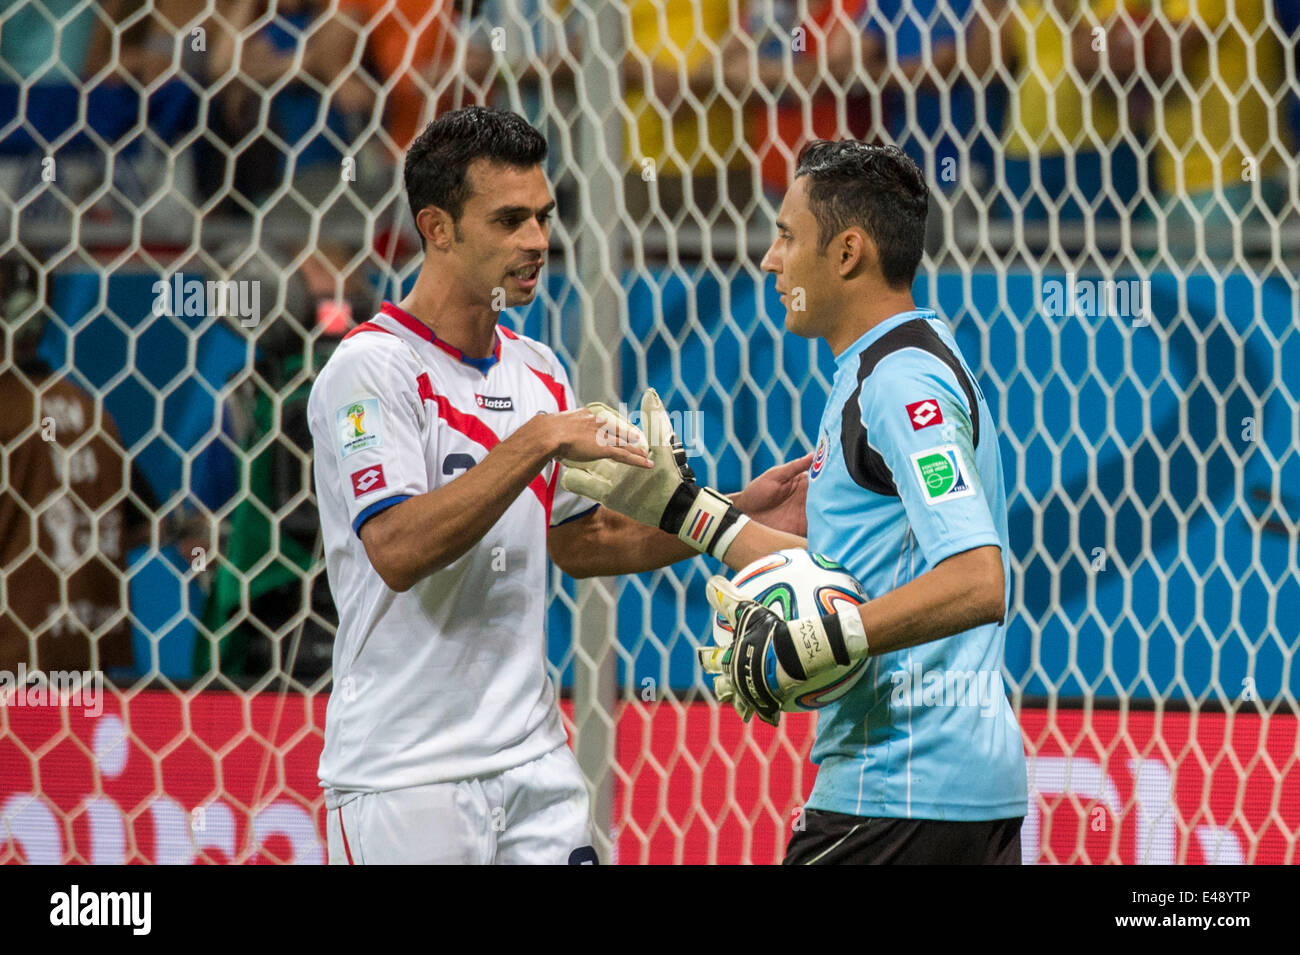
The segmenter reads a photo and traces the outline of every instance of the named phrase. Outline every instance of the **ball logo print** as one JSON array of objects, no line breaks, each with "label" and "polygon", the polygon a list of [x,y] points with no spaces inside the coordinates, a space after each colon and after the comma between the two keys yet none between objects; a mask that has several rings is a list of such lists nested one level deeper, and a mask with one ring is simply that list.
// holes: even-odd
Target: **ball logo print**
[{"label": "ball logo print", "polygon": [[928,398],[905,406],[914,431],[937,424],[943,423],[943,418],[941,410],[936,400]]},{"label": "ball logo print", "polygon": [[382,464],[352,473],[351,478],[355,497],[359,497],[372,491],[387,487]]}]

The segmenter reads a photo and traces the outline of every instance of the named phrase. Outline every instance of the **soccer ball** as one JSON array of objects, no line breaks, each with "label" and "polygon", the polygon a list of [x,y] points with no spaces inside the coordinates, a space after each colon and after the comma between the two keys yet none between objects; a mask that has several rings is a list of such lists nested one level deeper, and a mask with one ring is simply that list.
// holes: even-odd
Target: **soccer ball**
[{"label": "soccer ball", "polygon": [[[841,564],[824,556],[799,549],[785,549],[758,559],[739,571],[731,581],[746,598],[757,602],[788,620],[815,614],[824,615],[858,606],[868,599],[860,584]],[[842,698],[856,683],[864,671],[866,659],[849,666],[838,666],[799,686],[791,696],[782,702],[782,709],[789,712],[815,711]],[[714,643],[721,646],[731,642],[733,627],[717,612],[713,622]]]}]

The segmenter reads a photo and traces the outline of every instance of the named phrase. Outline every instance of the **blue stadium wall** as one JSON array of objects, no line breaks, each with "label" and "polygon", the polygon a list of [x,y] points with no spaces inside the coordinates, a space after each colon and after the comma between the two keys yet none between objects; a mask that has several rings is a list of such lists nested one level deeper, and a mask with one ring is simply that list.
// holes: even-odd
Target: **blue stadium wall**
[{"label": "blue stadium wall", "polygon": [[[1300,673],[1288,662],[1300,631],[1300,583],[1295,574],[1293,517],[1300,515],[1300,457],[1295,452],[1296,414],[1287,395],[1300,395],[1300,336],[1292,333],[1296,303],[1284,282],[1230,276],[1220,288],[1207,276],[1193,276],[1182,289],[1171,274],[1152,277],[1152,326],[1138,329],[1110,317],[1046,318],[1037,312],[1034,275],[985,270],[918,280],[915,298],[947,318],[1000,423],[1013,551],[1024,566],[1007,635],[1007,670],[1029,694],[1235,699],[1249,677],[1262,698],[1300,691]],[[781,332],[777,296],[744,273],[728,280],[705,267],[656,272],[627,280],[631,330],[621,355],[622,401],[634,408],[645,386],[656,386],[671,411],[701,411],[702,441],[693,459],[702,479],[732,491],[749,475],[811,450],[799,434],[814,437],[834,363],[827,348]],[[218,320],[152,316],[152,275],[118,273],[107,280],[106,316],[98,274],[57,275],[51,304],[73,334],[70,351],[63,330],[53,325],[42,349],[56,367],[68,362],[81,382],[103,396],[129,447],[142,440],[159,414],[165,434],[137,447],[137,460],[162,502],[190,494],[215,508],[238,491],[238,467],[222,442],[214,393],[247,362],[245,340]],[[701,684],[688,634],[706,637],[710,622],[701,584],[715,567],[700,557],[685,572],[687,599],[683,605],[668,574],[652,573],[619,584],[620,679],[641,688],[647,680],[681,689]],[[134,554],[131,607],[144,626],[159,633],[162,671],[185,679],[195,632],[184,611],[200,617],[202,596],[182,556],[170,547],[161,555]],[[576,355],[577,294],[565,276],[551,275],[548,288],[559,309],[534,308],[506,319],[519,330]],[[568,685],[573,677],[569,603],[559,598],[549,611],[549,654]],[[184,377],[190,336],[197,336],[197,377]],[[135,642],[142,670],[149,641],[139,629]],[[1255,442],[1242,438],[1246,417],[1255,421]],[[1095,547],[1104,549],[1105,568],[1093,570]],[[1099,371],[1088,377],[1090,348]],[[656,297],[665,323],[654,325]],[[199,455],[186,474],[185,456]]]}]

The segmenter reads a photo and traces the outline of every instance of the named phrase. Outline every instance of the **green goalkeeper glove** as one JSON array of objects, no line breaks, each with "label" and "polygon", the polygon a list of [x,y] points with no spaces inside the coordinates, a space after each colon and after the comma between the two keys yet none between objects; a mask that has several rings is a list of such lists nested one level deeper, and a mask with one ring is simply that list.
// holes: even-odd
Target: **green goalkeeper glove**
[{"label": "green goalkeeper glove", "polygon": [[[566,490],[585,496],[637,521],[671,533],[696,550],[721,559],[748,519],[725,497],[711,488],[698,486],[683,447],[655,390],[648,388],[641,401],[642,447],[649,449],[654,468],[639,468],[608,459],[581,462],[564,459],[561,483]],[[638,436],[638,429],[608,406],[595,402],[586,406],[618,434]]]}]

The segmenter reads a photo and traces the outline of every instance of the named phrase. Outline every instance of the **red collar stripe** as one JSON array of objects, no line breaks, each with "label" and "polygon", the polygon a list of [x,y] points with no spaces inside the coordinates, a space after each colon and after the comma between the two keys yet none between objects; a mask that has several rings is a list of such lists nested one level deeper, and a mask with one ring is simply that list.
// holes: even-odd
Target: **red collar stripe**
[{"label": "red collar stripe", "polygon": [[409,331],[434,345],[457,360],[474,368],[485,374],[500,358],[500,337],[495,337],[492,355],[487,358],[470,358],[465,356],[462,351],[438,338],[429,327],[412,315],[391,302],[386,301],[381,304],[381,313],[396,322]]},{"label": "red collar stripe", "polygon": [[367,321],[357,326],[349,331],[343,336],[343,341],[363,332],[380,332],[392,335],[393,333],[387,329],[370,321]]}]

